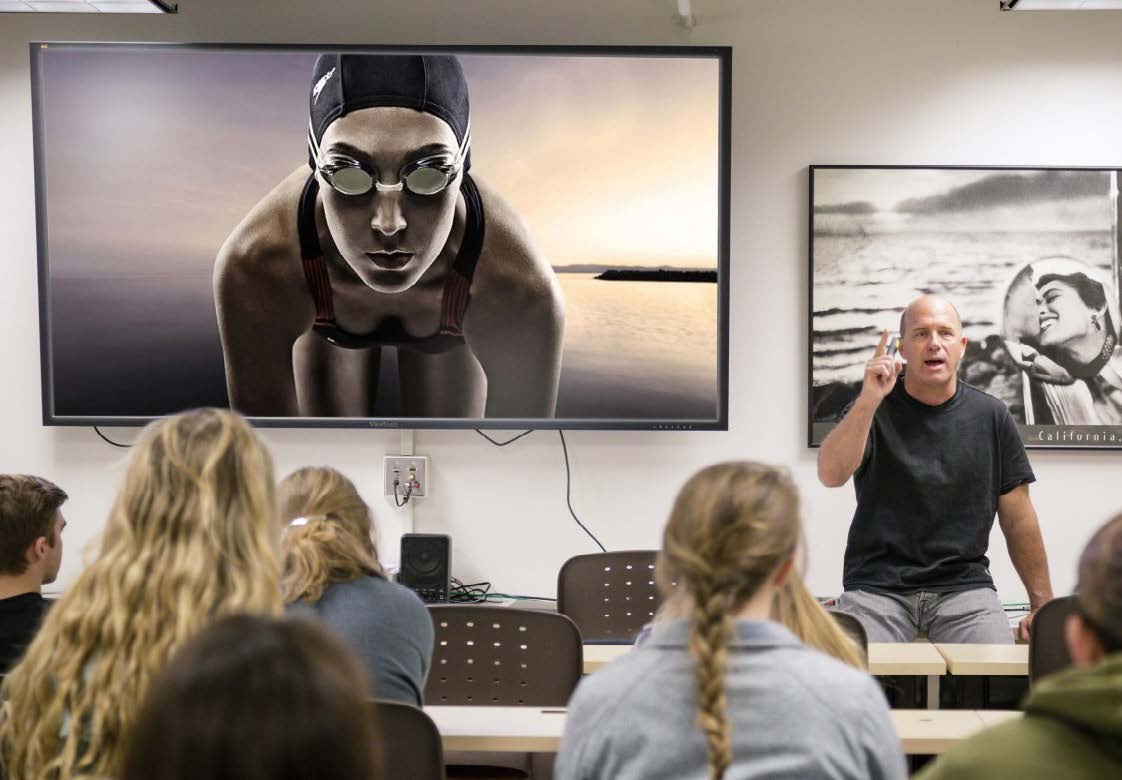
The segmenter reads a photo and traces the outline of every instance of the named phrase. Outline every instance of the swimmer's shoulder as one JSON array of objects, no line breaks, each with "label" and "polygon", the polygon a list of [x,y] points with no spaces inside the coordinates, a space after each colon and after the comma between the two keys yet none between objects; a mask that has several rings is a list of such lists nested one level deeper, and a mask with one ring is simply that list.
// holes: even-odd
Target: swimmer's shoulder
[{"label": "swimmer's shoulder", "polygon": [[259,201],[233,230],[218,253],[214,274],[215,291],[220,300],[236,294],[240,300],[251,294],[259,302],[253,305],[299,314],[301,320],[310,311],[314,316],[314,305],[309,296],[301,262],[297,214],[298,201],[309,171],[304,165],[295,170]]},{"label": "swimmer's shoulder", "polygon": [[473,298],[478,288],[497,287],[506,291],[516,290],[533,295],[551,295],[556,279],[550,262],[534,239],[525,223],[511,204],[499,193],[485,182],[476,178],[484,206],[485,222],[484,244],[476,269]]}]

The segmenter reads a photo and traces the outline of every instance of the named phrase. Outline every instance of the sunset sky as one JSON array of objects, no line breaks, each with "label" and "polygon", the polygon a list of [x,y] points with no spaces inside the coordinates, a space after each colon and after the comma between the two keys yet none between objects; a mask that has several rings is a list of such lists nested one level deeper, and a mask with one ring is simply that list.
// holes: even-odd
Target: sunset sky
[{"label": "sunset sky", "polygon": [[[44,132],[52,271],[67,273],[207,273],[224,238],[258,200],[305,159],[306,100],[314,54],[284,52],[105,49],[47,51],[44,70]],[[473,173],[493,185],[516,207],[551,263],[716,266],[718,191],[718,63],[714,59],[463,55],[472,100]]]}]

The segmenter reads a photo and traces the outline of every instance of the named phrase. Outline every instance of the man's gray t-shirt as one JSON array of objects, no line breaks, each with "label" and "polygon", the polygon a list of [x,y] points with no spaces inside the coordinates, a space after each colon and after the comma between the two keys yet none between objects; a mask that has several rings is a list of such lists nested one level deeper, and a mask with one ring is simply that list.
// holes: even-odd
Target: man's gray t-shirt
[{"label": "man's gray t-shirt", "polygon": [[321,599],[313,604],[299,602],[289,605],[287,614],[313,617],[340,636],[366,667],[375,697],[422,706],[425,680],[430,668],[433,649],[434,629],[428,610],[419,597],[410,589],[379,577],[365,576],[353,581],[329,585]]},{"label": "man's gray t-shirt", "polygon": [[[901,780],[907,775],[899,737],[895,733],[883,693],[871,677],[800,643],[787,629],[772,621],[737,620],[730,644],[725,684],[732,757],[725,779],[815,780],[820,779]],[[689,624],[684,619],[657,625],[647,642],[582,681],[569,704],[565,731],[555,770],[555,780],[708,780],[706,739],[697,725],[696,665],[687,648]]]}]

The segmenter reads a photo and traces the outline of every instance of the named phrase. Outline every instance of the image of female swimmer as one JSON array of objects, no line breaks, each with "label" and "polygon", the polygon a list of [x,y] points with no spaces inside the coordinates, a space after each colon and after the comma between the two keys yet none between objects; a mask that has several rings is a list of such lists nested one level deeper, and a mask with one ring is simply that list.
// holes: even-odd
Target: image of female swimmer
[{"label": "image of female swimmer", "polygon": [[496,192],[471,175],[471,133],[467,83],[459,60],[449,55],[343,54],[320,55],[315,64],[309,97],[309,170],[301,165],[265,196],[229,235],[218,255],[214,272],[215,299],[231,407],[252,416],[374,416],[382,347],[396,347],[402,417],[524,418],[553,416],[556,404],[564,326],[564,304],[556,277],[511,206]]}]

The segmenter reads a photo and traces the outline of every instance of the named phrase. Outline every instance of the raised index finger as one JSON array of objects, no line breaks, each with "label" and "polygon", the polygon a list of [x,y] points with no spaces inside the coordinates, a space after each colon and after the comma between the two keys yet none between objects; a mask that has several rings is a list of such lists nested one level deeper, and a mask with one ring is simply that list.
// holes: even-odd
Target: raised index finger
[{"label": "raised index finger", "polygon": [[878,345],[874,354],[874,358],[884,356],[886,353],[886,348],[889,336],[889,332],[888,329],[883,329]]}]

